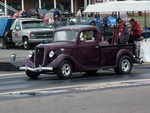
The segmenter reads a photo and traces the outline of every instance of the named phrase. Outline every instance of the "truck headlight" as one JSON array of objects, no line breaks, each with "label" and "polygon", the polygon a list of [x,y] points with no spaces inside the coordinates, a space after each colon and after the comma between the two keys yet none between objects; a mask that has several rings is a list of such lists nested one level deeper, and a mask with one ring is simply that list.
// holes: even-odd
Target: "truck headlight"
[{"label": "truck headlight", "polygon": [[49,57],[52,58],[54,55],[54,51],[50,51],[49,53]]},{"label": "truck headlight", "polygon": [[30,34],[31,39],[32,38],[35,38],[36,35],[34,34]]},{"label": "truck headlight", "polygon": [[28,57],[30,57],[30,58],[34,56],[34,52],[33,51],[29,51]]}]

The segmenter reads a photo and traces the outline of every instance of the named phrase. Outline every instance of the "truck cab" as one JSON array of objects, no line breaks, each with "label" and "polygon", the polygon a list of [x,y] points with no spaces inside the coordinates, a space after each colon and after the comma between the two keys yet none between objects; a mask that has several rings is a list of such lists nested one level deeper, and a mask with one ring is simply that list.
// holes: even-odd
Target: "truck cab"
[{"label": "truck cab", "polygon": [[36,45],[35,51],[30,53],[30,54],[25,61],[23,67],[20,67],[20,70],[25,70],[27,76],[33,79],[37,78],[41,73],[50,72],[52,71],[56,73],[59,78],[64,79],[70,78],[73,72],[78,72],[95,73],[100,69],[106,69],[113,68],[114,70],[117,74],[128,74],[131,72],[133,64],[134,63],[136,62],[135,55],[135,44],[126,44],[114,45],[102,44],[100,40],[100,34],[99,32],[95,26],[85,25],[74,25],[72,26],[67,26],[59,28],[55,30],[54,37],[52,43],[46,44],[41,44],[37,46]]}]

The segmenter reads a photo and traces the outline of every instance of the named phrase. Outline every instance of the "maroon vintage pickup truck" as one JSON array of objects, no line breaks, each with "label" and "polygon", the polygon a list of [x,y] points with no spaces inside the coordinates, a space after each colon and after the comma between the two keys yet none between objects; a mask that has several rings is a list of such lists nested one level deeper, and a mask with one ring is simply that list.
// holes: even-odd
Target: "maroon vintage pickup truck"
[{"label": "maroon vintage pickup truck", "polygon": [[70,78],[73,72],[78,72],[95,73],[100,69],[106,69],[113,68],[116,73],[119,74],[128,74],[130,73],[132,69],[133,63],[136,63],[135,54],[135,50],[136,48],[134,44],[118,45],[114,45],[102,44],[99,40],[99,32],[96,27],[88,25],[76,25],[74,26],[67,26],[56,29],[52,43],[38,45],[35,49],[35,52],[31,52],[27,58],[26,59],[24,65],[24,67],[20,67],[20,70],[25,70],[27,76],[33,79],[37,78],[39,75],[48,72],[55,72],[59,78],[64,79]]}]

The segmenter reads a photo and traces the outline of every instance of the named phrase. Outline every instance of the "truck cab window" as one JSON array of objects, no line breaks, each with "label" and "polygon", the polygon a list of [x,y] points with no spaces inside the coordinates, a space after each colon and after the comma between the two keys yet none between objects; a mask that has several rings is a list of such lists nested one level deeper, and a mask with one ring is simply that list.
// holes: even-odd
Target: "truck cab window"
[{"label": "truck cab window", "polygon": [[84,31],[80,33],[80,40],[83,41],[88,42],[96,40],[95,39],[94,35],[94,31]]}]

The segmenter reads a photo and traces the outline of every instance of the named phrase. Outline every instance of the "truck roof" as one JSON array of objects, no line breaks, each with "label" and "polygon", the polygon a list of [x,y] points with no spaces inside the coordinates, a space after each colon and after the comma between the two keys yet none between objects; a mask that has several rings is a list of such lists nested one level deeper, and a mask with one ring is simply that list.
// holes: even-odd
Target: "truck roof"
[{"label": "truck roof", "polygon": [[67,26],[61,27],[56,29],[56,31],[67,30],[73,30],[78,31],[87,30],[91,30],[96,29],[94,30],[98,29],[94,26],[90,25],[70,25],[72,26]]},{"label": "truck roof", "polygon": [[31,20],[36,21],[41,21],[41,19],[33,18],[16,18],[16,20],[25,21],[33,21]]}]

